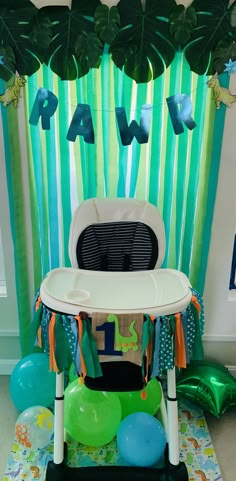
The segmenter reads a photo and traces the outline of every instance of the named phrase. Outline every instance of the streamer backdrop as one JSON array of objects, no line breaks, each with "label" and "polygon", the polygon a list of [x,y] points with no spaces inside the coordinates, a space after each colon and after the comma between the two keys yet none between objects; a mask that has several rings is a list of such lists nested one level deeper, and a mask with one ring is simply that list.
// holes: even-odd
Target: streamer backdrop
[{"label": "streamer backdrop", "polygon": [[[211,90],[207,88],[207,77],[192,73],[182,54],[177,54],[175,60],[162,76],[147,84],[137,84],[114,66],[107,54],[103,56],[101,69],[91,69],[87,76],[73,82],[62,81],[45,66],[27,80],[26,86],[23,90],[24,102],[20,102],[19,109],[1,107],[0,126],[4,140],[0,153],[5,156],[14,250],[22,355],[28,354],[32,350],[31,328],[33,295],[48,271],[59,266],[69,266],[68,247],[69,228],[73,212],[77,204],[90,197],[134,197],[148,200],[159,208],[165,223],[167,243],[164,267],[176,268],[186,273],[194,287],[203,293],[218,175],[225,114],[225,105],[216,111]],[[151,104],[153,108],[148,144],[139,144],[135,138],[129,146],[122,145],[116,123],[115,108],[122,105],[125,109],[129,124],[135,118],[139,124],[141,108],[143,104]],[[175,135],[165,99],[177,93],[190,95],[193,107],[192,116],[197,125],[191,132],[184,125],[184,134]],[[49,131],[42,130],[40,122],[37,126],[29,124],[29,119],[37,92],[40,86],[51,91],[58,97],[58,108],[51,120],[51,127]],[[94,144],[85,143],[83,136],[77,136],[76,142],[69,142],[66,137],[73,114],[78,103],[88,104],[91,109],[96,140]],[[228,87],[228,74],[221,74],[221,85]],[[2,80],[0,86],[1,91],[7,87]]]}]

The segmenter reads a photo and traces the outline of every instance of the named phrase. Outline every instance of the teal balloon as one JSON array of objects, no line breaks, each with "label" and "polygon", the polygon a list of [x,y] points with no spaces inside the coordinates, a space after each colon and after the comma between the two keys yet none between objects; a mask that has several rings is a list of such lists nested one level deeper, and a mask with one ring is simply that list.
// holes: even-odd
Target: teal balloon
[{"label": "teal balloon", "polygon": [[212,414],[218,418],[230,408],[236,407],[236,380],[226,367],[219,363],[206,360],[201,361],[192,361],[187,368],[183,370],[178,378],[176,390],[177,390],[178,395],[188,399],[202,408],[203,410]]},{"label": "teal balloon", "polygon": [[23,411],[18,418],[15,425],[15,435],[18,443],[26,448],[31,449],[41,449],[46,447],[52,441],[54,429],[54,417],[51,411],[43,406],[33,406]]},{"label": "teal balloon", "polygon": [[40,406],[49,407],[52,405],[55,395],[56,373],[49,370],[49,359],[47,355],[43,353],[35,353],[25,357],[19,361],[13,370],[10,379],[10,393],[12,401],[15,406],[20,412],[30,407],[40,405]]},{"label": "teal balloon", "polygon": [[65,396],[64,423],[65,429],[71,438],[85,445],[95,447],[104,445],[110,442],[115,436],[121,421],[121,406],[118,397],[113,393],[109,392],[97,391],[88,389],[84,384],[80,385],[77,379],[67,386],[64,395]]},{"label": "teal balloon", "polygon": [[131,465],[143,467],[153,466],[162,460],[166,444],[166,437],[165,432],[160,422],[153,416],[147,413],[139,412],[130,415],[123,419],[118,430],[117,437],[117,446],[120,454],[125,461]]},{"label": "teal balloon", "polygon": [[117,394],[120,400],[122,409],[122,418],[124,418],[130,414],[137,412],[145,412],[154,416],[158,411],[160,407],[162,396],[162,392],[160,384],[155,377],[153,379],[148,382],[145,388],[141,391],[119,392]]}]

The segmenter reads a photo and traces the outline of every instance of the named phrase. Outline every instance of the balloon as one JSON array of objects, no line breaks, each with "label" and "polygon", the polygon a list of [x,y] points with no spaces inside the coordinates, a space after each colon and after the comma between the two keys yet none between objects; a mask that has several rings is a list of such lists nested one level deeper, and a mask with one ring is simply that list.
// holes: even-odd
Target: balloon
[{"label": "balloon", "polygon": [[85,445],[96,447],[104,445],[111,441],[116,435],[121,419],[121,407],[119,399],[114,393],[91,390],[87,388],[84,384],[80,385],[77,379],[68,385],[65,391],[65,407],[64,426],[69,435],[75,440]]},{"label": "balloon", "polygon": [[226,367],[216,362],[204,360],[202,361],[192,361],[189,366],[184,370],[182,372],[177,381],[177,393],[202,407],[202,409],[210,413],[219,418],[225,411],[231,407],[236,406],[236,379],[231,374]]},{"label": "balloon", "polygon": [[50,410],[42,406],[33,406],[23,411],[18,418],[16,422],[15,429],[15,434],[18,442],[22,445],[27,448],[34,449],[41,449],[45,447],[49,444],[52,439],[53,435],[54,417]]},{"label": "balloon", "polygon": [[52,403],[54,399],[55,393],[56,373],[49,371],[49,363],[48,356],[43,353],[35,353],[25,357],[17,363],[10,377],[10,392],[11,398],[15,406],[19,411],[23,411],[31,406],[40,405],[48,408]]},{"label": "balloon", "polygon": [[143,467],[152,466],[160,461],[164,452],[166,444],[166,436],[163,428],[160,422],[153,416],[147,413],[140,412],[131,414],[124,419],[122,421],[118,430],[117,437],[117,446],[120,454],[126,462],[134,466],[141,466]]},{"label": "balloon", "polygon": [[159,382],[154,378],[150,381],[149,381],[143,391],[119,392],[117,394],[120,400],[122,409],[122,418],[126,417],[126,416],[135,412],[145,412],[150,414],[155,415],[159,409],[161,401],[162,395],[162,391]]}]

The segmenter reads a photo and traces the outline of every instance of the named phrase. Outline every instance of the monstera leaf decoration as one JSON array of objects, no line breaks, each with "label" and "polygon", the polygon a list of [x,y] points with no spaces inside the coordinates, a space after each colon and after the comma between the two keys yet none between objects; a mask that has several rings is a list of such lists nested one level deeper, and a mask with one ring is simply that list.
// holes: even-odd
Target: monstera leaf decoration
[{"label": "monstera leaf decoration", "polygon": [[166,67],[170,65],[175,55],[175,47],[170,34],[168,18],[172,9],[175,5],[175,0],[165,0],[165,2],[160,2],[156,0],[146,0],[146,5],[144,10],[140,0],[120,0],[117,6],[120,14],[121,24],[121,28],[114,40],[110,46],[110,50],[114,63],[130,77],[138,83],[147,82],[161,75]]},{"label": "monstera leaf decoration", "polygon": [[235,40],[227,38],[218,43],[216,48],[213,53],[212,56],[211,64],[212,64],[211,70],[218,73],[218,74],[222,73],[225,69],[226,65],[224,65],[230,61],[228,60],[236,61],[236,44]]},{"label": "monstera leaf decoration", "polygon": [[174,59],[176,51],[183,50],[191,70],[198,74],[211,74],[224,72],[226,62],[236,61],[236,3],[228,0],[194,0],[187,8],[174,0],[120,0],[118,4],[109,8],[99,0],[72,0],[71,8],[56,5],[37,9],[30,0],[0,0],[0,79],[9,80],[16,71],[21,75],[31,75],[39,69],[40,65],[44,62],[63,80],[74,80],[87,74],[91,68],[99,68],[105,44],[109,44],[109,52],[116,66],[138,83],[148,82],[160,76]]},{"label": "monstera leaf decoration", "polygon": [[[31,75],[38,70],[43,60],[44,48],[47,48],[51,37],[51,23],[48,18],[45,22],[45,17],[35,8],[29,0],[24,2],[23,6],[19,9],[15,8],[9,9],[9,7],[0,7],[0,54],[3,58],[3,65],[0,66],[0,77],[8,81],[16,71],[21,75]],[[43,32],[44,41],[40,42],[43,34],[39,32]],[[35,33],[31,36],[32,28]]]},{"label": "monstera leaf decoration", "polygon": [[182,5],[176,5],[172,11],[169,18],[170,22],[170,32],[174,39],[177,45],[183,46],[189,41],[192,35],[197,23],[197,18],[196,13],[194,8],[190,6],[190,7],[186,8]]},{"label": "monstera leaf decoration", "polygon": [[185,55],[191,69],[195,72],[201,75],[206,73],[211,74],[215,73],[212,62],[212,53],[216,48],[219,42],[223,39],[230,38],[232,34],[232,30],[230,20],[230,11],[228,8],[229,0],[205,0],[204,2],[201,0],[194,0],[191,6],[195,9],[197,20],[197,27],[195,28],[190,40],[185,47]]},{"label": "monstera leaf decoration", "polygon": [[103,42],[110,44],[114,40],[119,30],[120,22],[120,18],[119,11],[117,7],[113,6],[109,8],[105,5],[101,5],[96,9],[94,18],[95,26],[95,31],[99,36]]},{"label": "monstera leaf decoration", "polygon": [[99,65],[102,50],[99,46],[99,44],[94,35],[95,43],[91,42],[91,33],[94,33],[94,14],[96,7],[100,4],[99,0],[73,0],[71,10],[65,7],[57,8],[45,8],[53,23],[54,35],[49,48],[46,62],[57,75],[63,80],[73,80],[83,76],[88,73],[91,65],[95,66]]}]

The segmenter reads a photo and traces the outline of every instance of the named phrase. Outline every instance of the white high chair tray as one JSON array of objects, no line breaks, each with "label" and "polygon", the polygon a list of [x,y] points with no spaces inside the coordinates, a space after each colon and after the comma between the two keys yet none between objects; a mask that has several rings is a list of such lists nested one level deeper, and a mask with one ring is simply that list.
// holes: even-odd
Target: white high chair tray
[{"label": "white high chair tray", "polygon": [[71,268],[58,268],[49,272],[41,284],[40,295],[43,303],[52,310],[64,313],[70,315],[76,315],[81,311],[85,311],[89,314],[95,312],[112,312],[116,313],[141,312],[156,315],[154,316],[173,314],[185,309],[190,302],[192,294],[188,278],[181,271],[170,269],[158,269],[146,271],[130,272],[114,272],[94,271]]}]

